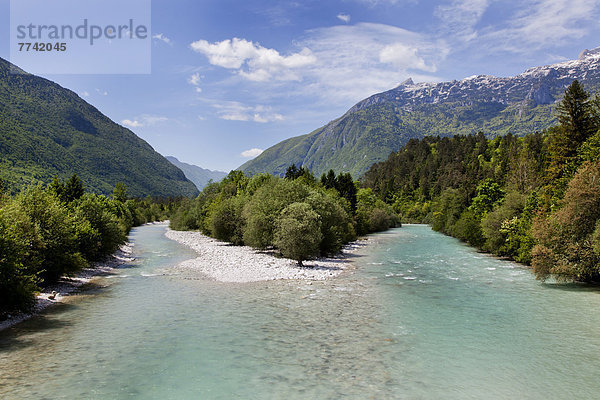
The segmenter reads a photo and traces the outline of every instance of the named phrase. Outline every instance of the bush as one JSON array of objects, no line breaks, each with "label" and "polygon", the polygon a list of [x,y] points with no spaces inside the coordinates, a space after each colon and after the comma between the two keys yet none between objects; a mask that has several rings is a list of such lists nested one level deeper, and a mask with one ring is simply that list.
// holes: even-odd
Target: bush
[{"label": "bush", "polygon": [[85,260],[79,251],[76,232],[76,221],[67,208],[53,193],[43,190],[39,185],[24,190],[12,201],[12,207],[17,208],[16,212],[22,212],[29,218],[39,233],[40,242],[31,248],[31,257],[42,260],[40,276],[44,281],[53,281],[65,274],[69,274],[77,271],[86,265]]},{"label": "bush", "polygon": [[238,245],[243,245],[243,235],[245,223],[242,213],[247,201],[246,197],[240,196],[236,196],[213,204],[209,213],[209,223],[212,236],[220,240],[226,241]]},{"label": "bush", "polygon": [[294,259],[301,267],[304,260],[311,259],[319,254],[319,246],[322,239],[321,228],[321,221],[319,216],[308,203],[293,203],[285,208],[277,219],[274,237],[274,244],[281,252],[284,257]]},{"label": "bush", "polygon": [[[82,221],[78,230],[79,244],[80,251],[90,260],[95,260],[106,256],[116,251],[120,245],[126,241],[126,232],[121,225],[118,217],[114,214],[115,210],[114,205],[112,201],[103,196],[92,194],[86,194],[80,199],[75,208],[75,215],[78,221]],[[89,221],[89,226],[83,223],[83,221]]]},{"label": "bush", "polygon": [[278,180],[271,184],[266,184],[256,191],[254,195],[245,208],[243,214],[246,221],[246,228],[244,234],[244,243],[256,248],[263,249],[273,244],[273,237],[275,226],[275,219],[285,207],[295,202],[302,202],[309,195],[309,190],[307,186],[298,181],[282,180]]},{"label": "bush", "polygon": [[532,256],[532,264],[537,275],[540,279],[544,279],[551,274],[562,280],[593,281],[600,279],[600,256],[595,250],[596,232],[600,217],[600,162],[592,163],[586,162],[578,169],[576,174],[569,184],[562,203],[562,207],[547,219],[538,219],[533,227],[533,234],[539,243]]},{"label": "bush", "polygon": [[355,233],[351,219],[340,203],[342,201],[336,201],[336,198],[322,192],[314,191],[307,197],[306,201],[319,216],[321,220],[321,233],[322,239],[319,246],[321,255],[331,255],[340,251],[344,243],[355,239]]},{"label": "bush", "polygon": [[37,229],[28,216],[13,207],[0,209],[0,320],[3,312],[9,312],[17,310],[30,310],[35,301],[34,292],[38,289],[37,284],[39,280],[37,276],[40,270],[41,261],[38,254],[33,256],[30,250],[41,247],[41,238]]}]

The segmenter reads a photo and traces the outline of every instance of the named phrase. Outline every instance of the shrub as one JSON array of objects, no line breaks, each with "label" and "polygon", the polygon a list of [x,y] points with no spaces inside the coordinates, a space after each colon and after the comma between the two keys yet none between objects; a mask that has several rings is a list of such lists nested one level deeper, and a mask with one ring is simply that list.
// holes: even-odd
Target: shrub
[{"label": "shrub", "polygon": [[243,245],[243,234],[245,222],[242,216],[243,209],[247,201],[246,197],[240,196],[236,196],[213,204],[209,213],[209,223],[212,234],[215,238],[232,243],[236,245]]},{"label": "shrub", "polygon": [[294,259],[301,267],[304,260],[311,259],[319,254],[319,245],[322,239],[321,228],[321,221],[319,216],[308,203],[293,203],[285,208],[277,219],[274,237],[274,244],[281,252],[284,257]]},{"label": "shrub", "polygon": [[92,194],[85,194],[75,207],[75,216],[80,221],[89,221],[90,226],[82,225],[78,231],[80,239],[79,248],[85,254],[88,259],[92,260],[101,258],[110,254],[117,250],[119,246],[125,242],[126,238],[126,233],[120,225],[119,220],[114,213],[112,201],[103,196]]}]

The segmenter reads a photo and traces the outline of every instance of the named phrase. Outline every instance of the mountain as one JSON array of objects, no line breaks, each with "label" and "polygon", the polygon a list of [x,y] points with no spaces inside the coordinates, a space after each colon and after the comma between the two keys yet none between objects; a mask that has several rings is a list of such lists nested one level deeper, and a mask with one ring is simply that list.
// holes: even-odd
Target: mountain
[{"label": "mountain", "polygon": [[215,171],[207,169],[202,168],[195,165],[188,164],[180,161],[176,158],[171,156],[166,156],[167,160],[184,172],[185,176],[192,182],[194,183],[198,190],[202,190],[211,180],[214,182],[218,182],[228,175],[227,173],[220,171]]},{"label": "mountain", "polygon": [[541,67],[532,68],[517,76],[504,78],[484,75],[474,76],[458,81],[416,84],[410,79],[391,90],[374,95],[358,103],[341,117],[306,135],[290,138],[269,148],[256,158],[238,168],[248,174],[263,172],[282,174],[289,165],[305,166],[318,176],[332,168],[337,172],[350,172],[355,178],[360,176],[374,163],[386,160],[389,154],[400,149],[412,138],[421,138],[432,135],[447,136],[470,134],[482,131],[488,138],[511,133],[518,135],[544,130],[555,123],[554,105],[561,97],[566,87],[576,79],[583,83],[588,91],[596,91],[600,86],[600,48],[582,52],[579,59]]},{"label": "mountain", "polygon": [[[81,98],[77,94],[50,81],[21,71],[7,61],[0,58],[0,177],[11,192],[30,183],[47,183],[57,176],[65,180],[74,172],[81,178],[87,190],[102,193],[111,193],[116,183],[121,182],[126,185],[131,196],[189,196],[198,194],[197,189],[182,172],[158,153],[147,143],[129,130],[115,123]],[[21,72],[12,74],[11,68]]]}]

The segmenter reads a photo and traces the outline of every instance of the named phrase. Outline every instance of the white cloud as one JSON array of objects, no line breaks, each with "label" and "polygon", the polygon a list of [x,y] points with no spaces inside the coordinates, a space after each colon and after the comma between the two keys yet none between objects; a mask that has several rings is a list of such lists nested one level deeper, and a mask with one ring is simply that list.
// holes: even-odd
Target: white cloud
[{"label": "white cloud", "polygon": [[478,36],[474,26],[480,21],[483,15],[489,6],[491,0],[453,0],[450,5],[440,5],[436,7],[434,13],[443,23],[441,27],[441,31],[451,35],[463,41],[469,41]]},{"label": "white cloud", "polygon": [[193,73],[188,79],[188,83],[194,86],[198,86],[200,84],[201,78],[199,73]]},{"label": "white cloud", "polygon": [[349,14],[345,14],[341,13],[337,15],[337,18],[347,24],[350,22],[351,18],[351,17]]},{"label": "white cloud", "polygon": [[125,119],[121,121],[122,124],[131,128],[136,128],[141,127],[144,125],[139,122],[140,121],[134,120]]},{"label": "white cloud", "polygon": [[82,91],[82,96],[85,97],[89,97],[90,95],[90,93],[86,91],[84,91],[83,93]]},{"label": "white cloud", "polygon": [[106,91],[101,90],[97,88],[95,89],[98,94],[99,92],[99,94],[104,96],[108,96],[108,92]]},{"label": "white cloud", "polygon": [[404,69],[414,69],[431,72],[435,72],[437,68],[435,65],[427,65],[424,59],[418,55],[418,49],[410,45],[403,43],[397,43],[385,46],[379,53],[379,60],[383,63],[390,63]]},{"label": "white cloud", "polygon": [[337,101],[347,103],[350,98],[357,101],[377,92],[390,89],[410,76],[417,81],[436,81],[438,78],[429,74],[437,70],[438,63],[445,59],[449,51],[447,44],[441,40],[434,40],[426,36],[400,28],[388,25],[369,23],[360,23],[355,25],[344,25],[310,30],[298,45],[309,47],[318,60],[317,64],[306,67],[304,73],[307,78],[308,84],[298,89],[308,95],[317,93],[329,101]]},{"label": "white cloud", "polygon": [[[211,64],[236,71],[238,76],[254,82],[264,82],[260,89],[263,102],[282,93],[281,88],[286,82],[302,80],[302,85],[286,85],[285,93],[320,98],[329,102],[338,102],[346,104],[350,100],[359,100],[374,93],[390,89],[410,76],[417,81],[437,81],[437,77],[429,75],[437,70],[437,64],[447,56],[449,49],[444,41],[432,39],[427,36],[389,25],[369,23],[361,23],[354,25],[341,25],[310,30],[293,43],[299,51],[288,56],[282,56],[277,50],[264,48],[248,40],[235,38],[211,44],[203,40],[192,43],[192,48],[208,57]],[[248,112],[223,114],[227,119],[263,121],[262,114],[255,118]],[[239,80],[231,80],[234,84],[239,84]]]},{"label": "white cloud", "polygon": [[272,108],[261,105],[255,106],[250,106],[237,102],[221,102],[219,103],[214,103],[213,107],[217,109],[217,113],[220,119],[234,121],[250,121],[260,123],[265,123],[285,120],[284,117],[280,114],[273,112]]},{"label": "white cloud", "polygon": [[251,148],[253,149],[246,150],[241,153],[241,156],[247,158],[254,158],[260,155],[264,150],[257,148]]},{"label": "white cloud", "polygon": [[308,48],[304,48],[299,52],[286,56],[281,55],[277,50],[265,48],[260,45],[244,39],[234,38],[214,43],[210,43],[205,40],[198,40],[190,45],[193,50],[205,55],[209,61],[213,65],[236,70],[239,75],[251,81],[263,82],[273,79],[282,81],[301,80],[294,70],[316,63],[316,58]]},{"label": "white cloud", "polygon": [[599,0],[534,0],[523,3],[521,10],[511,19],[507,27],[486,33],[486,39],[497,42],[499,47],[503,50],[526,52],[549,46],[552,47],[564,43],[569,40],[580,38],[588,34],[591,29],[595,27],[598,13]]},{"label": "white cloud", "polygon": [[152,38],[159,40],[167,44],[172,45],[171,39],[167,37],[162,33],[158,33],[160,34],[153,35]]},{"label": "white cloud", "polygon": [[151,126],[163,122],[168,121],[168,117],[152,115],[145,114],[137,118],[131,119],[125,119],[120,122],[124,125],[133,128],[137,128],[147,126]]}]

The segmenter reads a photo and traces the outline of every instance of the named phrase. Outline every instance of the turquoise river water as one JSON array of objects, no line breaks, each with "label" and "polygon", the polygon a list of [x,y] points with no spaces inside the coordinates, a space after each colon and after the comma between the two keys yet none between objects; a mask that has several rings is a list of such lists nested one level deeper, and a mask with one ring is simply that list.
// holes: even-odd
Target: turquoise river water
[{"label": "turquoise river water", "polygon": [[86,290],[41,315],[0,333],[0,399],[17,399],[599,399],[600,392],[600,292],[591,288],[540,283],[523,267],[483,255],[424,226],[408,226],[370,237],[372,243],[353,257],[354,267],[337,279],[321,282],[280,281],[248,284],[225,284],[209,281],[189,273],[175,272],[172,266],[195,255],[190,250],[164,237],[164,225],[138,227],[131,233],[136,261],[107,277],[99,278]]}]

